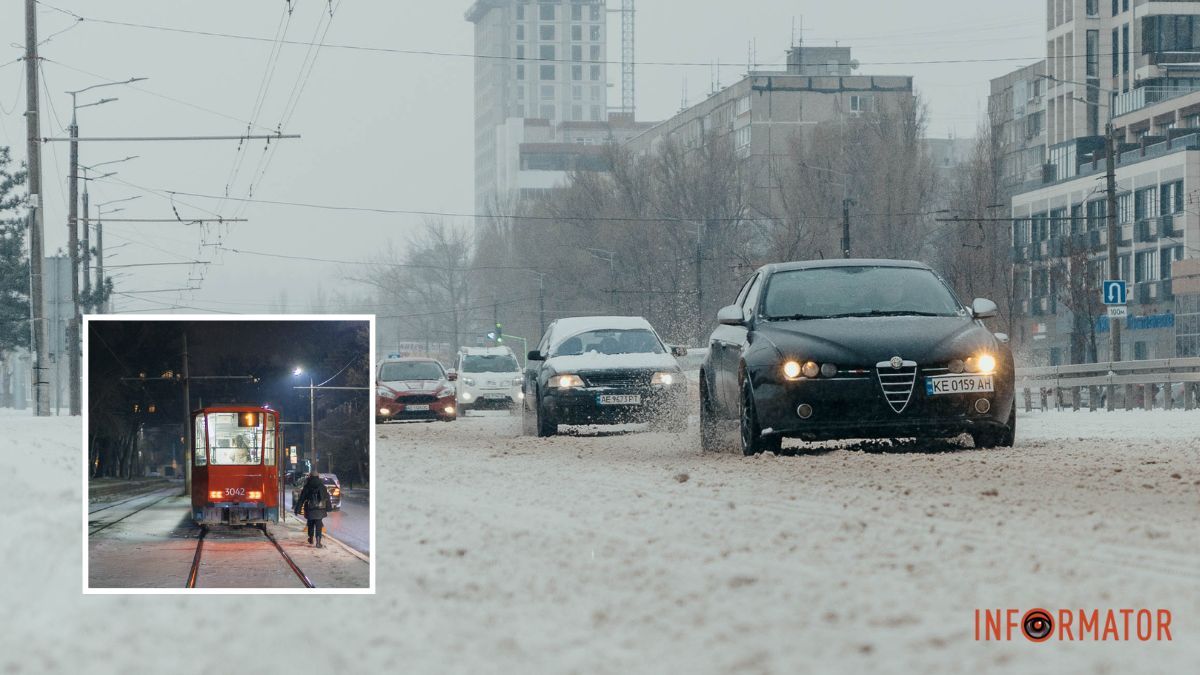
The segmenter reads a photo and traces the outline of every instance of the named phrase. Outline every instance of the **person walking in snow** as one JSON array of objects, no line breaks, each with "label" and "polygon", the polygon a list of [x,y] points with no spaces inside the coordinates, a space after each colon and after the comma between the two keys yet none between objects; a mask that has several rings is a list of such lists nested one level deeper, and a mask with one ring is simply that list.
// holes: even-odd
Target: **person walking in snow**
[{"label": "person walking in snow", "polygon": [[323,521],[330,507],[330,497],[317,469],[314,468],[307,479],[298,498],[293,506],[293,512],[300,516],[302,509],[307,520],[308,543],[313,545],[315,540],[315,547],[322,549]]}]

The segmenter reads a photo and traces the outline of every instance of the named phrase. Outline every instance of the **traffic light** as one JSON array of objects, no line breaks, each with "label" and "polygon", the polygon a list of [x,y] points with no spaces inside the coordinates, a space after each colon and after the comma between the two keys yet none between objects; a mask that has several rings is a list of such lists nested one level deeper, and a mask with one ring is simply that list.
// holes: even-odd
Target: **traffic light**
[{"label": "traffic light", "polygon": [[496,328],[494,335],[495,335],[494,339],[498,344],[502,344],[504,340],[503,331],[503,325],[498,321],[495,326]]}]

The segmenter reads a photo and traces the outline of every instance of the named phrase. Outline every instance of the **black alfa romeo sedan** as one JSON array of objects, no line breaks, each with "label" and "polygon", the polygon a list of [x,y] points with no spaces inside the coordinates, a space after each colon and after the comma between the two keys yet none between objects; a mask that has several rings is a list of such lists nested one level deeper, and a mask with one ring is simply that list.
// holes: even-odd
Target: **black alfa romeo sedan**
[{"label": "black alfa romeo sedan", "polygon": [[741,448],[745,454],[779,450],[784,437],[813,441],[851,438],[950,437],[969,432],[977,447],[1012,446],[1015,432],[1014,365],[1007,339],[988,330],[981,320],[996,316],[996,304],[982,298],[965,307],[940,276],[921,262],[854,259],[774,264],[759,269],[741,290],[734,303],[720,310],[700,379],[702,445],[706,451],[721,449],[721,421],[737,421]]}]

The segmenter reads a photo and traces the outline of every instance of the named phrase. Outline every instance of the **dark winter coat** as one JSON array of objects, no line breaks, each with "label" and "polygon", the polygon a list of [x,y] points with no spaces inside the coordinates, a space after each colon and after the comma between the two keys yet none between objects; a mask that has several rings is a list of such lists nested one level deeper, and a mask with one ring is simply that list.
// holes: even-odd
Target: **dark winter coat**
[{"label": "dark winter coat", "polygon": [[307,519],[318,520],[325,518],[331,505],[328,491],[322,480],[315,476],[310,476],[305,483],[297,501],[293,508],[297,514],[303,511]]}]

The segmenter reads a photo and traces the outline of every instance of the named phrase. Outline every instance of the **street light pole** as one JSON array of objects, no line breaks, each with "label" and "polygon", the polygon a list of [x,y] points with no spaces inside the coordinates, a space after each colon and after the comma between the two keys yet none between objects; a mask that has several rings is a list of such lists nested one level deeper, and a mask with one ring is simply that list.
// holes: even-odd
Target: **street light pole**
[{"label": "street light pole", "polygon": [[37,14],[37,0],[25,0],[25,17],[26,39],[24,64],[26,72],[27,165],[30,243],[30,288],[31,352],[32,357],[31,386],[34,398],[34,411],[36,416],[48,416],[50,412],[49,382],[44,377],[48,364],[47,331],[44,298],[44,223],[42,203],[40,123],[40,102],[38,73],[41,61],[38,55]]}]

